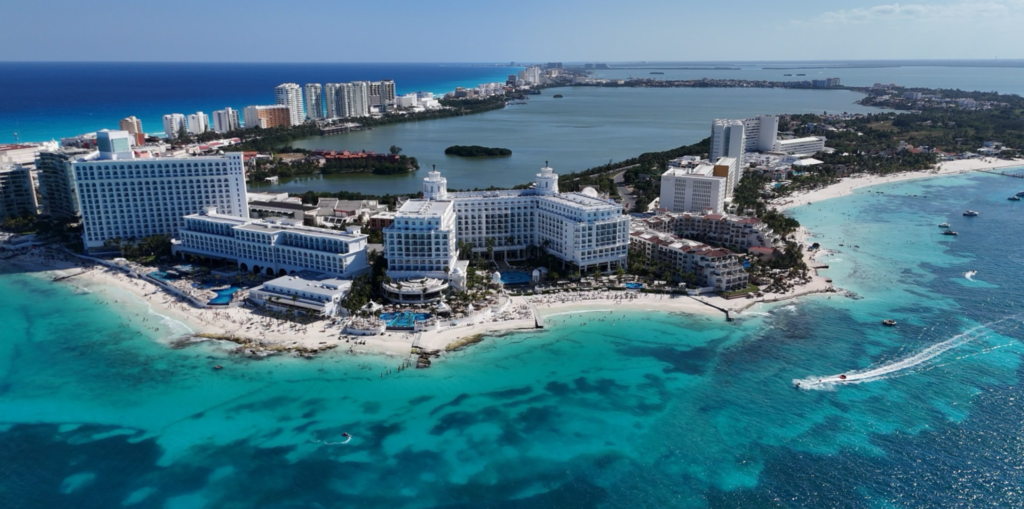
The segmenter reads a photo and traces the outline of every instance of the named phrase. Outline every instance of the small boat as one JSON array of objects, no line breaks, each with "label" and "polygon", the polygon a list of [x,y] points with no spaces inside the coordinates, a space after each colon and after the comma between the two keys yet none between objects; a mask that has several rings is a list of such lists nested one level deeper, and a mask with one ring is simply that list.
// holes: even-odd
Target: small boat
[{"label": "small boat", "polygon": [[839,375],[839,377],[840,379],[845,380],[847,378],[845,374],[843,374]]},{"label": "small boat", "polygon": [[955,236],[958,235],[958,232],[950,230],[945,230],[943,233],[943,235],[951,236]]},{"label": "small boat", "polygon": [[341,434],[343,435],[341,436],[348,438],[352,436],[349,433],[345,432]]},{"label": "small boat", "polygon": [[786,73],[788,74],[784,74],[784,76],[792,76],[792,74]]},{"label": "small boat", "polygon": [[663,75],[666,73],[662,72],[651,72],[648,74],[655,75]]},{"label": "small boat", "polygon": [[563,95],[561,94],[556,94],[552,97],[555,98],[563,98]]},{"label": "small boat", "polygon": [[1024,197],[1024,191],[1019,191],[1021,192],[1016,193],[1016,196],[1020,197]]},{"label": "small boat", "polygon": [[938,225],[939,228],[950,228],[950,227],[949,223],[945,223],[945,222]]},{"label": "small boat", "polygon": [[1013,201],[1020,201],[1023,199],[1019,196],[1015,195],[1007,198],[1008,200]]},{"label": "small boat", "polygon": [[968,217],[974,217],[979,215],[978,211],[968,210],[963,213],[963,216]]},{"label": "small boat", "polygon": [[219,365],[215,365],[214,368],[215,370],[219,370],[223,369],[223,366]]},{"label": "small boat", "polygon": [[887,319],[882,321],[883,325],[888,326],[894,326],[898,323],[894,320],[892,319]]}]

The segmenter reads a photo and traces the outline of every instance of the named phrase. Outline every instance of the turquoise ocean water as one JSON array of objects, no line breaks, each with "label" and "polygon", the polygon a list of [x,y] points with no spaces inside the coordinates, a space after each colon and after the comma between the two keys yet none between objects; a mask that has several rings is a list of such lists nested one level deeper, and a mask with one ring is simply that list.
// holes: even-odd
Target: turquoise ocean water
[{"label": "turquoise ocean water", "polygon": [[[125,296],[99,287],[86,291],[7,271],[0,280],[0,506],[5,507],[792,507],[1014,507],[1024,504],[1024,432],[1021,385],[1024,205],[1004,200],[1022,181],[990,175],[971,175],[883,185],[794,211],[830,250],[828,275],[853,296],[825,295],[754,308],[731,324],[716,316],[610,311],[552,317],[548,331],[494,337],[425,369],[378,376],[400,359],[327,355],[311,360],[287,358],[252,361],[227,356],[221,346],[203,345],[177,350],[165,346],[171,324]],[[848,372],[862,383],[812,390],[794,389],[793,379],[815,379]],[[943,221],[961,233],[954,239],[938,234]],[[982,212],[976,219],[959,215],[967,207]],[[883,318],[897,318],[897,328],[880,326]],[[343,431],[355,437],[341,446]]]}]

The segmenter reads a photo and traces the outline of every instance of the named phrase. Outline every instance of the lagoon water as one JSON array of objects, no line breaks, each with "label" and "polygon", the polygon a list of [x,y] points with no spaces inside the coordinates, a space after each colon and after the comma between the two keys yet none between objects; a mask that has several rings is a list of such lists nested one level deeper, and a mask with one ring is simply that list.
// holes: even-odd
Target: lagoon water
[{"label": "lagoon water", "polygon": [[[546,161],[561,174],[635,157],[644,152],[666,150],[700,141],[710,135],[710,125],[715,118],[744,118],[760,114],[828,112],[878,112],[882,110],[854,104],[863,95],[847,91],[764,89],[665,89],[568,87],[546,90],[539,96],[531,96],[527,105],[513,105],[497,111],[435,121],[398,124],[347,134],[311,138],[290,143],[297,148],[315,149],[385,151],[394,144],[418,159],[422,170],[436,165],[448,180],[449,188],[465,189],[512,186],[531,182]],[[307,191],[354,191],[377,195],[420,192],[425,171],[396,176],[337,175],[281,179],[280,184],[252,184],[253,190],[301,193]],[[479,145],[512,149],[512,157],[462,158],[443,154],[446,147],[453,145]],[[557,93],[565,97],[557,99],[552,96]]]},{"label": "lagoon water", "polygon": [[[310,360],[287,358],[252,361],[229,357],[215,344],[172,350],[166,346],[168,322],[158,332],[139,330],[140,316],[156,319],[143,303],[125,305],[125,296],[97,286],[90,293],[22,274],[0,275],[0,416],[0,507],[532,507],[1015,507],[1024,504],[1024,425],[1021,420],[1024,323],[1023,208],[1004,199],[1019,181],[991,175],[969,175],[879,186],[794,211],[830,251],[828,275],[856,297],[818,296],[751,309],[739,320],[614,310],[552,317],[548,331],[494,337],[423,369],[378,376],[401,360],[329,354]],[[795,390],[791,381],[855,371],[877,374],[863,383],[813,390]],[[961,236],[942,237],[936,224],[949,221]],[[884,317],[900,320],[896,328],[881,327]],[[961,217],[966,207],[982,212],[978,218]],[[340,446],[343,431],[355,438]]]}]

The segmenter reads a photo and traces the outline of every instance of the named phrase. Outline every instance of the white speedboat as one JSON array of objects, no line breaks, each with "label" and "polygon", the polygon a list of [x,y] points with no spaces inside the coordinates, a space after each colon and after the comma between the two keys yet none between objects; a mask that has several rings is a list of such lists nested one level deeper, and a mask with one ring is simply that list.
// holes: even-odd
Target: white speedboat
[{"label": "white speedboat", "polygon": [[945,222],[938,225],[941,228],[950,228],[950,227],[949,223],[945,223]]},{"label": "white speedboat", "polygon": [[1020,201],[1023,199],[1019,196],[1015,195],[1007,198],[1008,200],[1013,201]]},{"label": "white speedboat", "polygon": [[978,211],[968,210],[963,213],[963,216],[970,217],[974,217],[979,215]]}]

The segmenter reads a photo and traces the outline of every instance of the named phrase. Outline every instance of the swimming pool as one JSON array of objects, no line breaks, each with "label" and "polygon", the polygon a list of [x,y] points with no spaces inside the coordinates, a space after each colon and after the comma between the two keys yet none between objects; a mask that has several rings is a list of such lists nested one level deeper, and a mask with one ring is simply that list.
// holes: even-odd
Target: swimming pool
[{"label": "swimming pool", "polygon": [[433,315],[426,313],[416,313],[405,311],[407,312],[400,312],[382,313],[379,318],[384,321],[388,329],[414,329],[414,321],[426,320]]},{"label": "swimming pool", "polygon": [[230,304],[233,294],[242,289],[238,287],[232,286],[226,289],[218,290],[213,291],[218,295],[207,303],[213,305],[225,305]]},{"label": "swimming pool", "polygon": [[528,273],[520,271],[509,271],[505,272],[501,272],[501,282],[506,285],[512,285],[525,284],[531,282],[531,275]]},{"label": "swimming pool", "polygon": [[629,283],[625,283],[625,288],[630,289],[642,289],[643,285],[640,283],[636,283],[633,282]]},{"label": "swimming pool", "polygon": [[153,278],[162,281],[166,283],[169,283],[177,278],[177,276],[161,271],[157,271],[147,274]]}]

